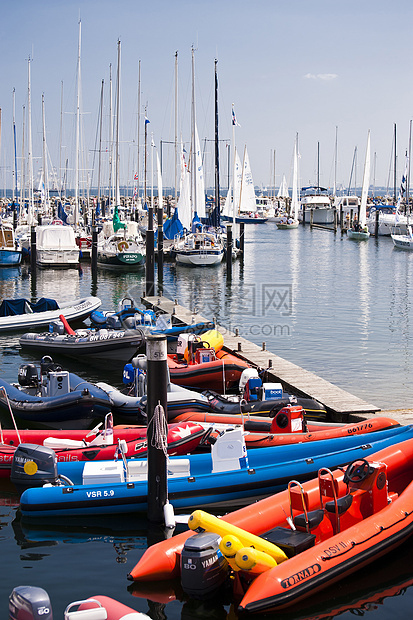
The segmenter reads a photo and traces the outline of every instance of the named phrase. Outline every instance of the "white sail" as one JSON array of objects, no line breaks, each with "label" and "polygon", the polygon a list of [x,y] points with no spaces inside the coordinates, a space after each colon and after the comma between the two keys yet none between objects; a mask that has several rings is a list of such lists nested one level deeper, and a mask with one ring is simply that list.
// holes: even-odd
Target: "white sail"
[{"label": "white sail", "polygon": [[289,197],[289,193],[288,186],[285,175],[283,175],[282,183],[281,184],[278,191],[277,198],[284,198]]},{"label": "white sail", "polygon": [[298,192],[298,134],[297,134],[294,147],[293,175],[292,192],[291,211],[292,217],[296,220],[298,220],[299,201]]},{"label": "white sail", "polygon": [[178,212],[178,216],[184,228],[190,230],[192,221],[191,205],[190,198],[190,176],[185,158],[185,154],[182,142],[181,143],[181,164],[180,187],[180,193],[177,205]]},{"label": "white sail", "polygon": [[248,213],[257,211],[256,199],[253,180],[251,170],[247,149],[245,145],[241,185],[240,195],[239,210],[240,213]]},{"label": "white sail", "polygon": [[366,224],[366,211],[368,191],[370,182],[370,129],[368,133],[366,152],[363,179],[361,199],[360,210],[359,223],[363,228]]},{"label": "white sail", "polygon": [[226,217],[232,217],[233,213],[232,202],[232,183],[231,183],[228,189],[227,195],[226,198],[222,211],[222,215]]},{"label": "white sail", "polygon": [[203,168],[202,161],[199,138],[197,128],[195,125],[195,151],[196,149],[195,158],[195,167],[194,174],[195,172],[196,193],[196,205],[194,201],[193,207],[199,218],[203,218],[206,217],[205,200],[205,189]]}]

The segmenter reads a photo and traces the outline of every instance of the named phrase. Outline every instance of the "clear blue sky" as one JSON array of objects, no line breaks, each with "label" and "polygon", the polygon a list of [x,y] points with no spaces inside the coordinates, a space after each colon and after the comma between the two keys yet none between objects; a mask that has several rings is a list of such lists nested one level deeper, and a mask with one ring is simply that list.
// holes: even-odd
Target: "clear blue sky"
[{"label": "clear blue sky", "polygon": [[[348,186],[354,149],[358,147],[357,180],[361,183],[367,132],[371,130],[372,152],[376,154],[376,185],[386,185],[389,177],[394,123],[397,123],[399,177],[402,171],[412,109],[412,44],[413,4],[410,0],[259,0],[202,0],[115,0],[14,0],[1,3],[0,40],[2,131],[0,189],[10,185],[13,161],[12,118],[12,89],[16,88],[16,124],[18,157],[21,153],[22,107],[27,105],[27,58],[31,55],[33,153],[35,174],[41,164],[42,144],[41,94],[45,96],[47,143],[53,165],[59,167],[61,85],[63,81],[63,160],[71,170],[74,166],[74,122],[79,15],[82,22],[82,48],[81,61],[83,149],[90,159],[83,167],[91,169],[97,129],[101,81],[105,80],[104,149],[108,138],[109,63],[113,65],[113,88],[116,83],[117,39],[121,41],[121,134],[122,182],[133,175],[136,147],[138,64],[141,60],[142,111],[145,103],[155,143],[174,140],[174,54],[179,51],[179,129],[185,141],[190,140],[191,46],[196,48],[196,104],[200,140],[214,138],[214,59],[218,58],[220,123],[220,139],[231,139],[231,104],[234,103],[239,124],[235,139],[240,152],[247,145],[255,184],[267,186],[272,176],[271,153],[276,151],[276,184],[284,172],[291,183],[292,157],[295,132],[299,132],[301,184],[316,182],[317,146],[320,142],[320,183],[333,186],[335,127],[338,127],[338,183]],[[165,183],[172,182],[172,147],[164,146]],[[212,143],[206,143],[206,182],[213,183]],[[222,186],[226,185],[227,162],[224,147],[221,160]]]}]

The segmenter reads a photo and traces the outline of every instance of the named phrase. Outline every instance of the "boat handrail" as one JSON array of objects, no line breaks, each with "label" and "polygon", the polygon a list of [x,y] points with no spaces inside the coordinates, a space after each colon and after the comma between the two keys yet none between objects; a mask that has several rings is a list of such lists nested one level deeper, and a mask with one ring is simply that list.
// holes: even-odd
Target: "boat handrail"
[{"label": "boat handrail", "polygon": [[303,487],[301,483],[295,480],[291,480],[288,484],[288,490],[290,509],[291,524],[294,524],[293,517],[293,510],[291,493],[291,489],[293,485],[298,486],[300,490],[300,494],[302,502],[302,506],[305,520],[306,528],[307,533],[310,533],[310,530],[308,516],[308,512],[305,497],[305,492]]},{"label": "boat handrail", "polygon": [[340,532],[340,516],[339,511],[337,494],[336,483],[334,476],[332,472],[329,468],[323,467],[318,470],[318,481],[320,497],[320,508],[323,509],[323,499],[322,490],[320,482],[321,477],[325,472],[330,476],[333,495],[334,506],[337,526],[337,530],[336,534]]}]

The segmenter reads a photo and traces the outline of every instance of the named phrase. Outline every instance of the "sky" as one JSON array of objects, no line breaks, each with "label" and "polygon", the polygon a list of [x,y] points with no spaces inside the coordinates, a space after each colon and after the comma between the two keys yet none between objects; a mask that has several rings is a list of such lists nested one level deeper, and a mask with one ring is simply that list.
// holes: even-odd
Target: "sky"
[{"label": "sky", "polygon": [[[204,157],[206,185],[213,185],[214,92],[214,59],[218,60],[221,187],[227,187],[232,150],[231,105],[240,124],[235,130],[235,145],[241,156],[247,146],[255,186],[271,188],[280,184],[283,173],[291,185],[294,141],[298,132],[300,159],[300,183],[305,186],[317,183],[318,159],[320,185],[332,188],[337,169],[336,183],[347,191],[350,182],[361,186],[368,129],[371,133],[372,157],[371,184],[393,188],[393,151],[394,123],[397,128],[397,184],[403,171],[413,109],[412,52],[413,3],[409,0],[229,0],[35,0],[3,1],[0,24],[0,105],[2,113],[0,156],[0,193],[14,184],[13,88],[14,92],[18,179],[28,144],[28,59],[30,58],[32,147],[35,179],[39,174],[43,153],[42,98],[44,94],[45,137],[48,153],[48,168],[66,172],[69,183],[74,179],[76,144],[76,109],[79,19],[81,23],[81,182],[97,181],[101,84],[104,79],[101,152],[101,183],[107,186],[110,107],[109,68],[112,64],[112,102],[116,97],[117,57],[118,39],[121,48],[119,138],[121,183],[132,185],[137,165],[138,76],[140,64],[140,159],[142,168],[143,122],[146,109],[149,145],[152,138],[162,159],[164,186],[174,183],[174,147],[175,123],[175,55],[178,51],[178,132],[189,152],[191,104],[191,47],[195,50],[195,93],[197,125]],[[148,176],[151,177],[153,150],[148,148]]]}]

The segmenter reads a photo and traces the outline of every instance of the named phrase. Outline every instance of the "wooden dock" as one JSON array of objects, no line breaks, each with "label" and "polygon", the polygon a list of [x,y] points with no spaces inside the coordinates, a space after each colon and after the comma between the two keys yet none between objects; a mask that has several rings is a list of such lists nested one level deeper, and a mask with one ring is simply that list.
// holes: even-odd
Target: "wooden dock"
[{"label": "wooden dock", "polygon": [[[281,382],[284,390],[297,396],[312,398],[323,404],[332,416],[344,420],[351,415],[368,414],[379,412],[380,408],[353,395],[310,372],[296,365],[228,330],[224,327],[217,325],[217,329],[224,335],[224,348],[230,352],[237,355],[252,365],[266,370],[267,374],[266,380],[270,382]],[[171,314],[176,322],[188,325],[209,320],[199,314],[195,314],[175,301],[167,298],[154,296],[142,298],[142,303],[146,306],[158,311]]]}]

